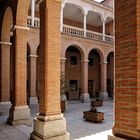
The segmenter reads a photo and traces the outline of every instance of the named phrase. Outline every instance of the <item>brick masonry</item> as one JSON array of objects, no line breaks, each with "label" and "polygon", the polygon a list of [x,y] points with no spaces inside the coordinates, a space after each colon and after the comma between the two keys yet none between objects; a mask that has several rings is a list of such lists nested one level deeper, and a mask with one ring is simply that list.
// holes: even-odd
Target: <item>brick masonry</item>
[{"label": "brick masonry", "polygon": [[139,37],[140,39],[139,33],[140,15],[139,17],[140,9],[140,4],[139,0],[134,1],[130,0],[125,1],[123,0],[117,1],[119,0],[115,0],[115,28],[116,34],[115,32],[116,37],[115,58],[115,108],[115,124],[113,130],[114,135],[122,138],[131,139],[136,139],[136,140],[140,139],[140,132],[139,134],[140,126],[140,110],[139,101],[140,97],[139,92],[140,92],[139,85],[140,84],[139,79],[140,75],[139,74],[139,65],[140,67],[139,58],[139,51],[140,53],[139,44]]}]

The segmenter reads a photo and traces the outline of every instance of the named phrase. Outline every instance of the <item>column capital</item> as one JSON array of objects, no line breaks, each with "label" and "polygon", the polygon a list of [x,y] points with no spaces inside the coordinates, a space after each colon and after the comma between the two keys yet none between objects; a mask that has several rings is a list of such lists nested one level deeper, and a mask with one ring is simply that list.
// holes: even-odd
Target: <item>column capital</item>
[{"label": "column capital", "polygon": [[108,62],[106,61],[104,61],[99,64],[108,64]]},{"label": "column capital", "polygon": [[28,56],[30,57],[37,58],[38,56],[39,55],[35,55],[31,54],[31,55]]},{"label": "column capital", "polygon": [[61,56],[60,60],[62,60],[66,61],[66,58],[62,58]]},{"label": "column capital", "polygon": [[88,60],[84,59],[86,60],[82,60],[79,62],[89,62],[89,60]]},{"label": "column capital", "polygon": [[106,20],[106,19],[105,15],[101,15],[100,18],[101,16],[101,20],[104,24]]},{"label": "column capital", "polygon": [[82,14],[85,16],[87,16],[88,12],[87,10],[84,10]]},{"label": "column capital", "polygon": [[17,29],[26,30],[28,30],[26,31],[30,30],[30,28],[26,26],[14,25],[12,29],[11,30],[12,32]]},{"label": "column capital", "polygon": [[62,3],[61,5],[61,9],[63,9],[65,7],[65,3]]},{"label": "column capital", "polygon": [[11,46],[13,44],[10,42],[6,42],[0,41],[0,45],[4,45]]}]

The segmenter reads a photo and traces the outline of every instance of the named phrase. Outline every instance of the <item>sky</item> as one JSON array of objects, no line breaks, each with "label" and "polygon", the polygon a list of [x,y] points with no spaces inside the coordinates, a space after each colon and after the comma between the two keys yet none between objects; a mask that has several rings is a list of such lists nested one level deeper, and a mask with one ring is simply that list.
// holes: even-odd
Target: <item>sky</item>
[{"label": "sky", "polygon": [[104,1],[102,0],[94,0],[98,2]]}]

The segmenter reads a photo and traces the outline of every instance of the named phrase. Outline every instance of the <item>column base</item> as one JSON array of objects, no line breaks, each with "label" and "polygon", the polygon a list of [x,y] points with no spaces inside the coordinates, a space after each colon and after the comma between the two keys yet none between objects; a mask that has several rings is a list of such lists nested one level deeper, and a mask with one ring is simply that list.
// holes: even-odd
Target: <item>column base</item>
[{"label": "column base", "polygon": [[100,92],[100,96],[103,100],[107,100],[111,98],[108,97],[108,93],[106,92]]},{"label": "column base", "polygon": [[34,119],[34,130],[31,134],[31,140],[69,140],[69,134],[66,130],[66,121],[62,114],[61,115],[45,116],[38,115],[37,118]]},{"label": "column base", "polygon": [[9,118],[7,119],[7,123],[13,125],[18,125],[23,124],[28,126],[32,126],[32,119],[30,117],[30,108],[29,110],[28,106],[16,106],[14,107],[12,106],[9,112]]},{"label": "column base", "polygon": [[124,139],[114,136],[109,135],[108,138],[108,140],[127,140],[125,139]]},{"label": "column base", "polygon": [[90,98],[88,93],[84,93],[86,94],[82,94],[80,98],[81,100],[81,102],[87,103],[85,102],[89,103],[90,102]]},{"label": "column base", "polygon": [[11,106],[11,102],[0,102],[0,116],[8,116],[9,114],[9,110]]},{"label": "column base", "polygon": [[30,104],[38,104],[38,100],[37,97],[30,97]]}]

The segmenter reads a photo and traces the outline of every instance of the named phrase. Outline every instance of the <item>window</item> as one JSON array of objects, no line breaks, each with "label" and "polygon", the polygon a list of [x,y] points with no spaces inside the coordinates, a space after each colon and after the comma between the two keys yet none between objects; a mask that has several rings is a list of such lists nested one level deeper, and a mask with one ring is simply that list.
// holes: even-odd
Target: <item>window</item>
[{"label": "window", "polygon": [[70,91],[77,91],[77,80],[70,80],[69,83],[70,87],[69,85],[70,88]]},{"label": "window", "polygon": [[93,66],[93,58],[89,58],[89,66]]},{"label": "window", "polygon": [[70,59],[70,64],[73,65],[77,65],[77,57],[75,56],[71,56]]}]

